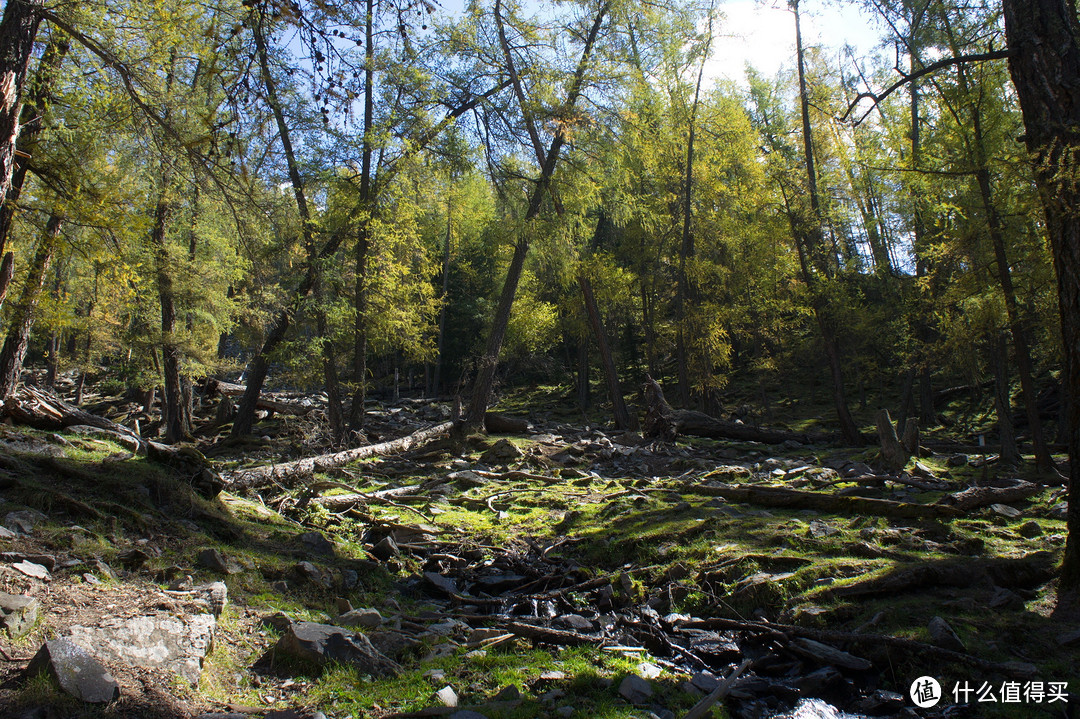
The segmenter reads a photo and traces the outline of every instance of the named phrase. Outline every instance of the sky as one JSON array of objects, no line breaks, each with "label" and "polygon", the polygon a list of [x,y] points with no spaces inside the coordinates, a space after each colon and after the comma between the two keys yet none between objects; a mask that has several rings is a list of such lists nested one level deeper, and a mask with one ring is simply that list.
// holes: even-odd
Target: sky
[{"label": "sky", "polygon": [[[783,67],[794,67],[795,41],[794,16],[787,8],[786,0],[727,0],[719,6],[725,17],[721,23],[712,58],[705,68],[709,77],[728,79],[740,84],[745,82],[745,66],[748,62],[766,76],[772,76]],[[816,45],[824,48],[828,57],[837,58],[845,45],[852,45],[858,56],[870,54],[878,43],[879,31],[872,16],[855,7],[855,2],[839,3],[822,0],[801,0],[801,20],[804,42],[807,46]]]}]

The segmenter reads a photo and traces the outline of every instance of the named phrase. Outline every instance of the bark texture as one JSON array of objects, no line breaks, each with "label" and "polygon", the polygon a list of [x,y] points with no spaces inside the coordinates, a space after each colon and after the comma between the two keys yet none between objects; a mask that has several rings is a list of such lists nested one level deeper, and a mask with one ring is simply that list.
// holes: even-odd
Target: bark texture
[{"label": "bark texture", "polygon": [[1065,390],[1071,400],[1068,415],[1068,441],[1070,464],[1067,525],[1068,534],[1059,587],[1059,607],[1068,611],[1080,611],[1080,400],[1080,301],[1080,81],[1080,30],[1075,3],[1070,0],[1002,0],[1009,53],[1010,72],[1019,98],[1026,131],[1025,142],[1036,164],[1035,176],[1045,213],[1047,233],[1054,258],[1065,363]]}]

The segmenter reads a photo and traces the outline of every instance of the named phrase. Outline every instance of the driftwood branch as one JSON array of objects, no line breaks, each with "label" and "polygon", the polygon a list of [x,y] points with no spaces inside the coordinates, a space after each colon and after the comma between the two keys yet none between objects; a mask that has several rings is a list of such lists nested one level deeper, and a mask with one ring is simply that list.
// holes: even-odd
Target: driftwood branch
[{"label": "driftwood branch", "polygon": [[17,422],[41,429],[59,429],[79,425],[87,425],[115,434],[133,444],[139,453],[145,454],[147,450],[147,443],[137,432],[98,415],[92,414],[70,404],[53,394],[38,388],[24,385],[11,396],[4,400],[2,415],[10,418]]},{"label": "driftwood branch", "polygon": [[281,482],[311,475],[318,471],[334,468],[365,458],[407,451],[433,438],[450,430],[452,423],[446,421],[399,439],[338,452],[276,465],[270,465],[233,471],[226,475],[226,480],[231,490],[249,489],[275,482]]}]

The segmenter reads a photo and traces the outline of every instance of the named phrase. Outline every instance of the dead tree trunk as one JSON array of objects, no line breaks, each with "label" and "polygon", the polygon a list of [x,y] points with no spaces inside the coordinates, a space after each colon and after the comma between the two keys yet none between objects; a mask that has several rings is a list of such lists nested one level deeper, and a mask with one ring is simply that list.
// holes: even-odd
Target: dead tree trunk
[{"label": "dead tree trunk", "polygon": [[58,243],[63,220],[59,215],[53,213],[48,220],[45,231],[39,243],[35,256],[19,298],[15,303],[8,325],[8,331],[0,355],[0,398],[6,398],[13,393],[18,383],[27,349],[36,309],[44,283],[45,275],[52,260]]}]

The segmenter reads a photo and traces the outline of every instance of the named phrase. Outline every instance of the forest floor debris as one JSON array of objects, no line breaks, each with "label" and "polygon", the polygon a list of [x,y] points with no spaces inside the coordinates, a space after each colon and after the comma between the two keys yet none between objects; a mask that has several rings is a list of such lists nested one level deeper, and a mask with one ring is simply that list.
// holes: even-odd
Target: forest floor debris
[{"label": "forest floor debris", "polygon": [[[248,716],[404,717],[416,716],[561,717],[719,716],[778,717],[807,702],[826,702],[858,716],[944,716],[940,710],[914,710],[905,695],[912,679],[930,672],[947,687],[960,680],[1078,682],[1070,643],[1056,640],[1080,631],[1053,618],[1053,571],[1065,539],[1059,489],[1024,482],[1001,466],[987,471],[949,455],[923,457],[894,474],[875,470],[873,451],[847,452],[825,444],[781,447],[711,440],[649,441],[634,433],[606,432],[533,417],[528,433],[472,438],[458,454],[436,441],[398,453],[313,469],[314,477],[208,498],[193,490],[192,478],[126,451],[119,436],[15,427],[0,428],[0,483],[5,487],[0,593],[36,600],[37,618],[0,638],[0,704],[14,715],[155,717]],[[103,662],[120,687],[121,697],[104,710],[69,697],[42,676],[28,680],[22,671],[46,640],[149,617],[211,617],[214,641],[191,683],[172,672],[110,658]],[[446,405],[410,402],[374,411],[371,437],[388,442],[445,420]],[[327,454],[311,433],[312,418],[285,414],[256,426],[271,439],[259,452],[280,465],[282,445],[299,454]],[[224,476],[237,469],[249,445],[224,443],[213,461]],[[363,663],[307,661],[320,647],[330,653],[347,651]],[[973,708],[970,716],[1022,716],[1002,706]],[[693,712],[742,666],[716,703]],[[28,576],[16,567],[29,561],[50,575]]]}]

